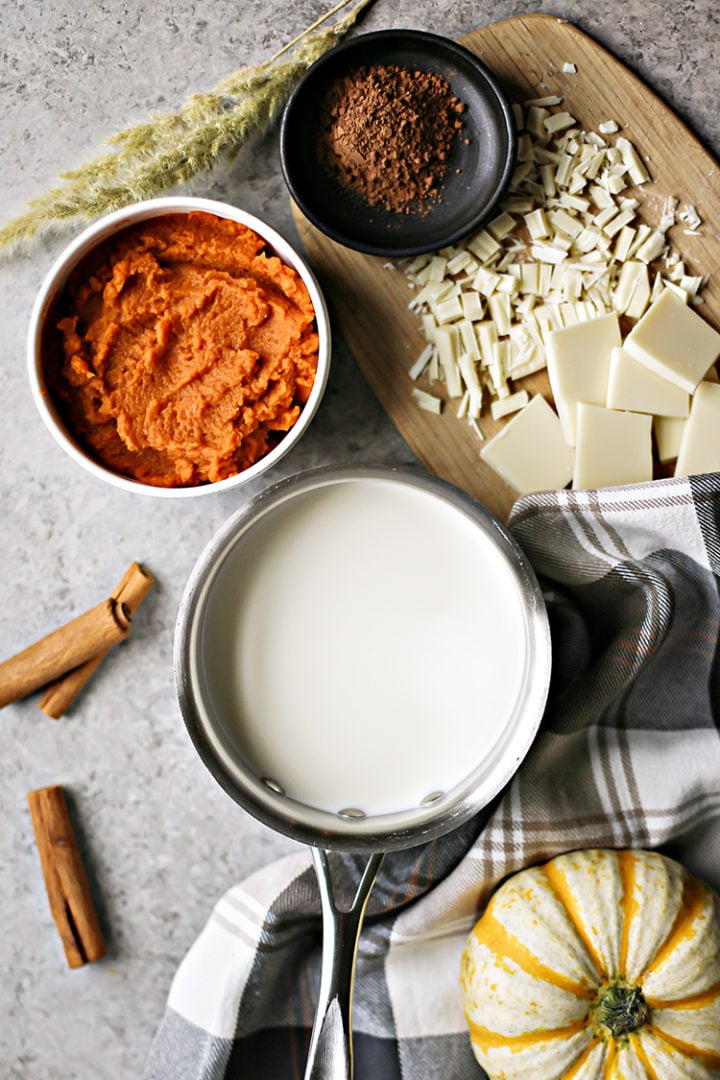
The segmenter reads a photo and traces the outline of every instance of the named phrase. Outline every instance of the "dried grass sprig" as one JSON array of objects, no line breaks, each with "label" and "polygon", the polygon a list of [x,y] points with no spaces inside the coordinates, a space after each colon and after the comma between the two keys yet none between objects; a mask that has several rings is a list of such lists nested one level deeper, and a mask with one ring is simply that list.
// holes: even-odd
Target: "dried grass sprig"
[{"label": "dried grass sprig", "polygon": [[342,0],[262,64],[242,68],[225,78],[211,91],[190,96],[177,112],[161,114],[123,130],[106,141],[111,149],[59,178],[64,182],[29,202],[24,212],[0,229],[0,258],[44,233],[60,231],[66,224],[78,221],[87,222],[102,214],[159,194],[213,168],[223,158],[235,156],[250,139],[266,130],[277,117],[297,81],[309,65],[334,46],[373,0],[359,0],[334,26],[327,28],[322,25],[351,1]]}]

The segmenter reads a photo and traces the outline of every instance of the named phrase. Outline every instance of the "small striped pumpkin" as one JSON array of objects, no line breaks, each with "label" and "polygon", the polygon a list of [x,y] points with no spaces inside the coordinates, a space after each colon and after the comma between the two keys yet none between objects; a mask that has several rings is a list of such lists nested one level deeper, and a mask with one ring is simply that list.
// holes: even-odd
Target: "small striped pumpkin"
[{"label": "small striped pumpkin", "polygon": [[707,1080],[720,1077],[720,898],[675,862],[655,853],[631,850],[586,850],[558,856],[543,866],[525,869],[504,882],[475,926],[463,954],[461,978],[464,1008],[474,1054],[492,1080]]}]

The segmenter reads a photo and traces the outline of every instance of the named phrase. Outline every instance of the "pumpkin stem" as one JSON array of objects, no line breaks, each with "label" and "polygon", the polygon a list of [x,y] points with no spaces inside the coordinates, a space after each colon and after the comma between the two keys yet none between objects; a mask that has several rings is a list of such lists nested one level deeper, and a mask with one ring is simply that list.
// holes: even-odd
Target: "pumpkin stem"
[{"label": "pumpkin stem", "polygon": [[634,985],[610,984],[603,993],[594,1010],[595,1023],[605,1026],[614,1038],[636,1031],[649,1021],[651,1011],[639,987]]}]

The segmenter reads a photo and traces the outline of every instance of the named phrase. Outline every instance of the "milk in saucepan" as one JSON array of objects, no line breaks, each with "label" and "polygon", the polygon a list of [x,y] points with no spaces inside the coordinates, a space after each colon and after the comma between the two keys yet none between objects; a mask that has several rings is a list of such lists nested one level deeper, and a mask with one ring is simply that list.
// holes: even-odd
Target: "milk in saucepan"
[{"label": "milk in saucepan", "polygon": [[331,482],[283,501],[252,525],[228,553],[212,586],[205,622],[203,660],[213,708],[230,738],[261,776],[274,779],[290,797],[331,812],[355,807],[370,815],[411,809],[434,792],[449,790],[459,783],[490,753],[512,716],[522,686],[527,654],[527,627],[519,588],[506,554],[472,519],[453,505],[415,486],[368,477]]}]

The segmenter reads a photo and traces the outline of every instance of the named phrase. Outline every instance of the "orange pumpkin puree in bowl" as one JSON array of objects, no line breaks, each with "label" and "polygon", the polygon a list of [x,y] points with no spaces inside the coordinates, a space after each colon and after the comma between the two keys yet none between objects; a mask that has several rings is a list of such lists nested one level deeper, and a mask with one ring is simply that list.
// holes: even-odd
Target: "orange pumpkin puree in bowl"
[{"label": "orange pumpkin puree in bowl", "polygon": [[300,275],[268,250],[264,240],[243,224],[200,211],[162,215],[131,227],[100,244],[72,271],[48,326],[55,339],[45,344],[47,382],[70,430],[89,452],[112,470],[147,484],[162,487],[188,486],[216,482],[244,470],[268,452],[294,424],[310,394],[317,369],[318,343],[312,302]]}]

